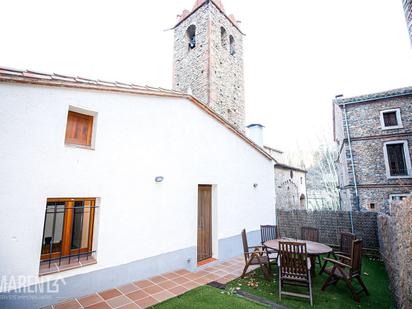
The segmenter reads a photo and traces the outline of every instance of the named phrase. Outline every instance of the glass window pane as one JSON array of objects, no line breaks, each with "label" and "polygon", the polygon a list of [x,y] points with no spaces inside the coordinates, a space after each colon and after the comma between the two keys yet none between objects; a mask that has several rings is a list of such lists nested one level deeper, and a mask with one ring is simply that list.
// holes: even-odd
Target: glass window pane
[{"label": "glass window pane", "polygon": [[61,252],[62,248],[62,236],[63,230],[64,218],[65,202],[48,202],[46,208],[46,214],[44,226],[44,230],[42,242],[42,254],[46,254],[55,253]]},{"label": "glass window pane", "polygon": [[73,215],[72,237],[71,244],[71,249],[77,249],[88,248],[89,224],[90,223],[91,203],[90,201],[76,201],[75,204]]},{"label": "glass window pane", "polygon": [[398,125],[396,114],[395,110],[394,112],[388,112],[383,114],[384,122],[385,126],[394,126]]},{"label": "glass window pane", "polygon": [[388,160],[390,169],[390,175],[393,176],[400,176],[407,175],[407,171],[404,153],[404,145],[402,144],[394,144],[390,145],[387,145]]}]

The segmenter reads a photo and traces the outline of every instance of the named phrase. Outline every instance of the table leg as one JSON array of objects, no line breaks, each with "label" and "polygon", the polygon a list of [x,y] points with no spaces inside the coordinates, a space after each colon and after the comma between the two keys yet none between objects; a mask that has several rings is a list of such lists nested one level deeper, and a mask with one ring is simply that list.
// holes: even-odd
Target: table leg
[{"label": "table leg", "polygon": [[312,255],[310,256],[311,266],[311,274],[312,278],[315,277],[316,277],[316,255]]}]

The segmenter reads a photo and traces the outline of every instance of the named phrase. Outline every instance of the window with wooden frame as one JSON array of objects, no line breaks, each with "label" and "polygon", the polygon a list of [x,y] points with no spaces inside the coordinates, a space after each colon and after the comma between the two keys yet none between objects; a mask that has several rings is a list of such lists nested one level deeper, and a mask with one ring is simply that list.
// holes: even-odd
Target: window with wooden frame
[{"label": "window with wooden frame", "polygon": [[66,263],[72,261],[80,260],[80,257],[89,257],[94,253],[93,248],[93,235],[96,201],[94,198],[81,198],[57,199],[51,198],[47,200],[42,240],[41,255],[41,261],[45,261],[49,263],[49,268],[52,263],[58,262],[60,266],[62,259]]},{"label": "window with wooden frame", "polygon": [[408,141],[393,141],[389,142],[384,142],[384,153],[386,169],[388,178],[400,178],[411,177],[412,170],[411,167],[411,163],[408,145]]},{"label": "window with wooden frame", "polygon": [[394,129],[401,128],[403,127],[401,119],[400,109],[396,107],[396,109],[385,110],[380,112],[380,116],[381,126],[383,130]]},{"label": "window with wooden frame", "polygon": [[72,111],[69,111],[68,114],[65,139],[65,144],[77,145],[86,146],[91,146],[92,141],[93,121],[94,117],[93,116],[80,113]]}]

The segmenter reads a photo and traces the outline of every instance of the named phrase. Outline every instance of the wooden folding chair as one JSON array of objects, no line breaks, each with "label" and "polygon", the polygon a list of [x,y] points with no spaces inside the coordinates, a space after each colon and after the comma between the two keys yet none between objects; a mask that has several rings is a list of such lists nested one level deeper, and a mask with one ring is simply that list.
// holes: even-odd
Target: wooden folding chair
[{"label": "wooden folding chair", "polygon": [[[269,240],[273,240],[279,238],[278,230],[276,225],[262,225],[260,226],[261,236],[261,243],[262,245],[265,249],[270,262],[270,261],[275,261],[275,264],[277,264],[278,258],[278,254],[277,250],[268,247],[264,245],[265,242]],[[270,268],[270,264],[269,262],[269,270]]]},{"label": "wooden folding chair", "polygon": [[260,265],[266,280],[270,280],[269,265],[269,259],[265,250],[264,246],[248,246],[247,236],[244,228],[241,233],[244,251],[245,265],[241,278],[244,278],[248,268],[251,265]]},{"label": "wooden folding chair", "polygon": [[[356,238],[357,237],[353,234],[348,232],[342,232],[341,235],[340,242],[340,246],[338,251],[335,251],[331,253],[328,253],[327,258],[331,258],[330,257],[332,254],[336,260],[341,260],[337,257],[341,255],[345,256],[350,257],[352,248],[352,243]],[[320,271],[320,274],[322,274],[327,264],[327,261],[324,261],[323,265]]]},{"label": "wooden folding chair", "polygon": [[[286,242],[280,241],[279,244],[279,298],[281,299],[282,295],[298,297],[309,299],[311,306],[313,305],[311,274],[310,270],[311,266],[310,261],[308,257],[306,243],[298,242]],[[304,294],[284,291],[283,289],[286,284],[291,285],[306,287],[309,289],[309,294]]]},{"label": "wooden folding chair", "polygon": [[[301,230],[301,239],[315,242],[319,242],[319,231],[317,228],[309,227],[302,227]],[[320,266],[322,265],[320,257],[320,255],[317,256],[317,261]],[[315,267],[315,265],[312,266]]]},{"label": "wooden folding chair", "polygon": [[[347,286],[351,292],[354,299],[358,304],[360,301],[359,293],[364,292],[368,295],[370,295],[364,283],[361,278],[362,250],[362,240],[353,240],[351,248],[351,253],[350,257],[342,255],[338,255],[336,256],[342,260],[340,261],[334,259],[326,258],[324,260],[333,264],[333,267],[326,267],[324,271],[330,276],[327,279],[324,283],[321,289],[323,292],[330,284],[336,284],[340,279],[344,280]],[[352,284],[353,279],[355,279],[358,281],[362,288],[360,291],[355,291],[355,290]]]}]

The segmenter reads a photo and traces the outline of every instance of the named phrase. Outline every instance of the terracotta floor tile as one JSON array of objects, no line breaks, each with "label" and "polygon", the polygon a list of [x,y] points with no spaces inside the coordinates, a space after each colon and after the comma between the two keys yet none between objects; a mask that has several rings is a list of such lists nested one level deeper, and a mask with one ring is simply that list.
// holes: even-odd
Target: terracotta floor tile
[{"label": "terracotta floor tile", "polygon": [[168,279],[162,276],[154,276],[156,277],[149,278],[149,280],[157,284],[166,280]]},{"label": "terracotta floor tile", "polygon": [[136,304],[143,308],[146,308],[154,305],[160,302],[155,299],[155,298],[149,296],[149,297],[144,298],[139,300],[135,302]]},{"label": "terracotta floor tile", "polygon": [[167,273],[162,275],[162,276],[170,280],[173,279],[180,277],[180,275],[174,272],[171,272]]},{"label": "terracotta floor tile", "polygon": [[148,287],[144,289],[143,289],[146,293],[151,294],[155,294],[160,292],[164,290],[164,289],[157,285],[153,285],[153,286]]},{"label": "terracotta floor tile", "polygon": [[108,290],[101,292],[98,293],[102,298],[106,300],[112,298],[122,295],[121,294],[117,289],[111,289],[109,290]]},{"label": "terracotta floor tile", "polygon": [[117,308],[120,309],[139,309],[143,308],[141,307],[135,303],[131,303],[129,304],[128,304],[124,306]]},{"label": "terracotta floor tile", "polygon": [[129,284],[124,285],[116,288],[124,294],[128,294],[135,291],[139,289],[137,286],[131,283]]},{"label": "terracotta floor tile", "polygon": [[185,277],[179,277],[172,280],[172,281],[178,284],[180,284],[180,285],[191,281],[191,280]]},{"label": "terracotta floor tile", "polygon": [[135,283],[133,284],[140,288],[144,288],[154,285],[154,283],[148,280],[142,280],[140,281],[133,282]]},{"label": "terracotta floor tile", "polygon": [[117,308],[123,306],[132,302],[133,302],[131,299],[123,295],[107,300],[107,303],[113,308]]},{"label": "terracotta floor tile", "polygon": [[174,272],[180,275],[185,275],[190,273],[191,272],[185,269],[182,269]]},{"label": "terracotta floor tile", "polygon": [[178,284],[173,281],[169,280],[162,282],[158,284],[161,287],[165,289],[169,289],[177,286]]},{"label": "terracotta floor tile", "polygon": [[136,291],[135,291],[126,295],[129,298],[134,301],[144,298],[150,295],[142,290],[138,290]]},{"label": "terracotta floor tile", "polygon": [[54,304],[54,308],[59,309],[76,309],[81,308],[81,306],[76,300],[72,299],[73,300],[67,300],[62,302],[55,305]]},{"label": "terracotta floor tile", "polygon": [[190,290],[195,288],[201,285],[200,283],[192,281],[182,284],[182,286]]},{"label": "terracotta floor tile", "polygon": [[153,295],[151,296],[160,302],[164,301],[171,298],[175,297],[176,296],[172,293],[168,291],[163,291],[161,292]]},{"label": "terracotta floor tile", "polygon": [[225,271],[220,270],[213,273],[213,274],[217,276],[220,276],[221,277],[226,275],[229,274],[229,273]]},{"label": "terracotta floor tile", "polygon": [[194,280],[196,282],[202,285],[206,284],[212,281],[215,281],[213,280],[212,280],[208,277],[210,276],[205,276],[203,277],[202,277],[198,279]]},{"label": "terracotta floor tile", "polygon": [[102,302],[95,304],[84,308],[88,309],[111,309],[111,307],[105,302]]},{"label": "terracotta floor tile", "polygon": [[169,291],[177,296],[182,294],[186,292],[187,291],[189,290],[183,286],[177,286],[175,287],[170,289]]},{"label": "terracotta floor tile", "polygon": [[89,306],[95,304],[99,302],[102,302],[103,299],[96,294],[93,294],[88,296],[82,297],[77,301],[84,307]]},{"label": "terracotta floor tile", "polygon": [[200,278],[200,275],[196,273],[189,273],[191,274],[187,274],[183,276],[181,276],[190,280],[194,280]]}]

